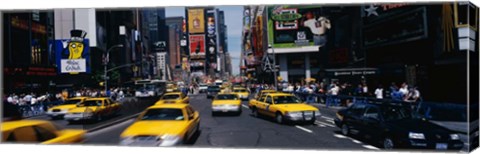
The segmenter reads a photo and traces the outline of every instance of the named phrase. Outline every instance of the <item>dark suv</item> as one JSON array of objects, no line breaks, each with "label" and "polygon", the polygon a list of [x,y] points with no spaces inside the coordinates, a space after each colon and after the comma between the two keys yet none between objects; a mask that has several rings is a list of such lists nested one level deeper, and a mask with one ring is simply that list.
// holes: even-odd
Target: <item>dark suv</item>
[{"label": "dark suv", "polygon": [[340,128],[343,135],[349,135],[353,134],[372,139],[376,144],[377,142],[386,149],[398,148],[427,149],[450,150],[460,150],[464,144],[460,140],[459,135],[447,129],[432,123],[426,120],[421,118],[414,113],[409,105],[396,104],[392,103],[356,103],[346,109],[339,110],[335,119],[335,124]]},{"label": "dark suv", "polygon": [[220,91],[220,87],[215,85],[213,86],[208,86],[207,89],[207,98],[214,98]]}]

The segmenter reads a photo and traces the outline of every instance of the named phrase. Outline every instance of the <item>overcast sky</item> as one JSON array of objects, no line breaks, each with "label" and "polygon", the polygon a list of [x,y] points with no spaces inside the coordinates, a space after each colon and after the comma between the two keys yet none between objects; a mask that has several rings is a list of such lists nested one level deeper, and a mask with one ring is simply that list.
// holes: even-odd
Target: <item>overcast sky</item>
[{"label": "overcast sky", "polygon": [[[228,50],[232,58],[232,66],[233,70],[232,72],[234,75],[239,74],[239,69],[240,59],[239,59],[241,51],[241,44],[242,22],[242,18],[243,6],[217,6],[218,10],[223,10],[225,15],[225,23],[227,26],[228,48]],[[166,7],[165,11],[166,13],[166,17],[170,17],[181,16],[185,17],[185,7]]]}]

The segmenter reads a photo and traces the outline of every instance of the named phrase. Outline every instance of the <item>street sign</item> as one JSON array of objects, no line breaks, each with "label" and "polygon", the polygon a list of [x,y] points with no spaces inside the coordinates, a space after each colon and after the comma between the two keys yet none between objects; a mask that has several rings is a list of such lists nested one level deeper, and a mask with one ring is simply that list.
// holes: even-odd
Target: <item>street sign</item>
[{"label": "street sign", "polygon": [[262,63],[263,67],[262,67],[264,71],[271,71],[273,69],[272,66],[271,61],[270,63],[270,58],[266,55],[265,55],[262,60]]}]

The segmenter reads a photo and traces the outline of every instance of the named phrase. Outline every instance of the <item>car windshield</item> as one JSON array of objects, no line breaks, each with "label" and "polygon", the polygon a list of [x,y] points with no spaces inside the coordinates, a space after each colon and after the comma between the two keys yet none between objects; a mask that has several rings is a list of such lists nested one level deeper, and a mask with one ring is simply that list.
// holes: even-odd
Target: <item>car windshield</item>
[{"label": "car windshield", "polygon": [[178,95],[165,95],[161,98],[165,100],[170,99],[177,99],[181,97]]},{"label": "car windshield", "polygon": [[63,103],[64,105],[75,104],[79,103],[81,100],[79,99],[70,99],[72,100],[67,100]]},{"label": "car windshield", "polygon": [[210,86],[206,89],[209,91],[220,91],[220,87],[218,86]]},{"label": "car windshield", "polygon": [[383,116],[385,121],[393,121],[405,119],[411,119],[415,118],[412,114],[407,108],[403,107],[391,106],[386,106],[388,107],[384,107],[382,113]]},{"label": "car windshield", "polygon": [[247,92],[247,90],[243,89],[238,89],[234,90],[234,92]]},{"label": "car windshield", "polygon": [[150,109],[142,116],[141,120],[184,120],[184,118],[183,113],[181,109],[173,109],[163,108],[161,109]]},{"label": "car windshield", "polygon": [[292,104],[301,103],[302,101],[296,97],[294,96],[277,96],[275,97],[274,98],[274,103],[277,104]]},{"label": "car windshield", "polygon": [[82,103],[78,105],[81,107],[84,106],[100,106],[102,105],[102,101],[100,100],[89,100]]},{"label": "car windshield", "polygon": [[237,100],[238,99],[236,95],[217,95],[216,100]]}]

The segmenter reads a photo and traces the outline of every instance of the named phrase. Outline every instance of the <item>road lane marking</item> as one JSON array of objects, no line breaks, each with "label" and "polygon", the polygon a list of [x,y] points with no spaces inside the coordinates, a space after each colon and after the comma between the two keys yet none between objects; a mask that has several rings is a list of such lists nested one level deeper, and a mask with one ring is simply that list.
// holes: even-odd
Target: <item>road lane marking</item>
[{"label": "road lane marking", "polygon": [[310,130],[300,126],[296,125],[294,126],[300,129],[309,133],[313,133],[314,132]]},{"label": "road lane marking", "polygon": [[369,145],[362,145],[363,147],[368,149],[375,150],[381,150],[379,148]]},{"label": "road lane marking", "polygon": [[359,141],[354,139],[351,139],[354,143],[361,144],[363,143]]},{"label": "road lane marking", "polygon": [[242,107],[247,108],[248,110],[248,106],[243,104],[242,103]]},{"label": "road lane marking", "polygon": [[348,138],[346,136],[338,134],[334,134],[334,137],[341,138]]},{"label": "road lane marking", "polygon": [[321,124],[314,124],[317,125],[319,127],[327,127],[325,125]]},{"label": "road lane marking", "polygon": [[329,124],[322,122],[321,122],[317,120],[317,121],[314,122],[316,123],[328,126],[332,127],[336,127],[333,125]]},{"label": "road lane marking", "polygon": [[329,117],[323,116],[320,117],[328,120],[332,120],[333,122],[334,119]]},{"label": "road lane marking", "polygon": [[89,132],[86,134],[87,138],[91,138],[90,137],[99,135],[107,132],[112,131],[120,127],[131,124],[136,120],[133,118],[131,119],[129,119],[124,121],[120,123],[118,123],[109,127],[108,127],[101,129],[98,130],[93,132]]}]

